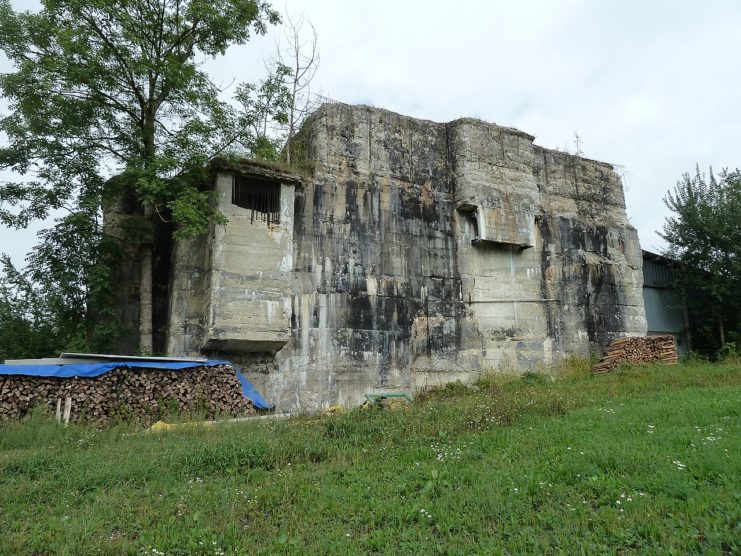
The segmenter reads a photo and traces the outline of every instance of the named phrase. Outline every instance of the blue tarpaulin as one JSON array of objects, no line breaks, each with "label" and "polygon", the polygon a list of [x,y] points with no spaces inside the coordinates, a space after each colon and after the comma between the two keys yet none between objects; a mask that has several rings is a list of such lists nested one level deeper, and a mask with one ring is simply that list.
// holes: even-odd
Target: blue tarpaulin
[{"label": "blue tarpaulin", "polygon": [[228,365],[233,367],[242,387],[243,395],[251,401],[256,408],[266,410],[274,408],[273,404],[268,403],[243,374],[232,365],[230,361],[224,360],[209,360],[205,362],[192,361],[136,361],[114,362],[80,363],[45,365],[0,365],[0,375],[19,375],[62,378],[83,377],[91,378],[99,376],[118,368],[139,368],[171,370],[176,371],[201,366],[207,366]]},{"label": "blue tarpaulin", "polygon": [[273,408],[274,404],[267,402],[260,393],[247,379],[239,370],[235,369],[236,374],[241,383],[244,396],[251,400],[255,408],[268,410]]}]

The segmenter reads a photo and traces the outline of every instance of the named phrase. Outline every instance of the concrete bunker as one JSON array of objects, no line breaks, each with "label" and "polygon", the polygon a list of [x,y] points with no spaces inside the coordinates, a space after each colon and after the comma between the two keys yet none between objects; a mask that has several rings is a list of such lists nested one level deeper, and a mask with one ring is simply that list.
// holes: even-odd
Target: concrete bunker
[{"label": "concrete bunker", "polygon": [[315,410],[338,404],[354,405],[370,392],[405,392],[454,380],[470,381],[486,371],[520,371],[573,354],[588,355],[620,336],[645,335],[641,255],[636,231],[627,220],[622,185],[611,165],[535,146],[533,135],[469,118],[437,124],[370,107],[327,103],[308,118],[302,131],[304,153],[313,171],[304,177],[247,161],[214,160],[212,171],[217,207],[230,220],[227,226],[213,226],[206,238],[174,241],[171,257],[166,352],[170,355],[225,355],[242,367],[247,376],[279,409]]},{"label": "concrete bunker", "polygon": [[213,226],[206,238],[175,242],[172,270],[172,292],[170,305],[168,353],[194,352],[235,356],[258,353],[263,359],[283,348],[290,339],[290,306],[293,239],[293,217],[295,189],[301,182],[297,176],[268,169],[253,163],[235,163],[218,159],[212,165],[215,197],[218,209],[228,218],[228,226]]}]

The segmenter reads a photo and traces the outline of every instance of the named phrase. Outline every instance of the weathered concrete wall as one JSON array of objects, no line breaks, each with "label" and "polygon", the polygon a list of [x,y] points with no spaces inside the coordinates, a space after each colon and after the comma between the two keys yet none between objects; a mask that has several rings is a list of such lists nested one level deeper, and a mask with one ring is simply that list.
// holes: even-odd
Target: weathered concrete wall
[{"label": "weathered concrete wall", "polygon": [[210,253],[212,242],[212,233],[206,238],[180,240],[174,241],[170,288],[170,311],[167,346],[167,355],[199,355],[206,338],[208,303],[210,299],[210,273],[206,271],[210,268]]},{"label": "weathered concrete wall", "polygon": [[142,216],[136,203],[124,192],[104,207],[103,234],[115,242],[117,248],[115,274],[116,286],[113,302],[115,309],[115,320],[110,322],[110,315],[103,315],[98,312],[99,308],[94,306],[90,308],[94,320],[101,322],[109,322],[117,329],[118,333],[110,346],[115,353],[128,354],[137,354],[139,350],[139,320],[140,314],[139,305],[140,299],[139,294],[141,282],[141,262],[139,237],[132,237],[132,230],[139,230],[143,228]]},{"label": "weathered concrete wall", "polygon": [[228,219],[228,226],[213,226],[207,239],[175,241],[168,353],[196,353],[200,351],[233,353],[256,352],[274,352],[282,348],[290,338],[293,255],[293,234],[294,184],[280,184],[280,218],[277,224],[254,218],[252,211],[231,203],[233,176],[220,171],[215,178],[216,201],[218,208]]},{"label": "weathered concrete wall", "polygon": [[[304,125],[308,156],[314,166],[313,178],[302,188],[282,192],[281,201],[293,200],[292,231],[281,222],[280,238],[240,222],[239,208],[230,206],[225,175],[216,182],[230,226],[213,236],[204,286],[210,294],[205,326],[198,342],[184,343],[177,332],[171,334],[173,353],[189,353],[208,345],[209,338],[223,341],[221,351],[235,351],[228,341],[245,334],[256,340],[263,334],[287,343],[272,359],[265,354],[232,354],[256,370],[248,376],[282,409],[316,410],[333,404],[357,404],[366,392],[410,390],[455,379],[468,380],[487,370],[521,370],[574,353],[586,354],[619,336],[645,333],[640,250],[636,232],[627,222],[620,179],[609,165],[535,147],[532,135],[467,118],[443,125],[367,107],[335,104],[322,107]],[[182,295],[177,307],[188,306]]]},{"label": "weathered concrete wall", "polygon": [[211,247],[210,286],[210,300],[207,308],[208,326],[205,349],[228,351],[276,351],[284,346],[290,338],[291,293],[293,262],[293,226],[294,186],[282,184],[280,194],[281,206],[279,223],[269,223],[252,217],[252,211],[232,204],[232,176],[219,172],[216,181],[218,208],[229,220],[228,226],[215,228]]},{"label": "weathered concrete wall", "polygon": [[[331,403],[354,404],[368,391],[410,390],[418,357],[427,357],[427,304],[429,308],[430,351],[443,370],[451,367],[443,359],[456,360],[467,335],[460,300],[460,278],[457,268],[453,191],[447,149],[448,139],[446,128],[382,111],[339,105],[323,109],[308,124],[310,156],[315,165],[314,178],[296,202],[296,338],[291,350],[280,354],[281,372],[270,376],[266,389],[279,400],[307,407]],[[425,304],[425,290],[430,302]]]}]

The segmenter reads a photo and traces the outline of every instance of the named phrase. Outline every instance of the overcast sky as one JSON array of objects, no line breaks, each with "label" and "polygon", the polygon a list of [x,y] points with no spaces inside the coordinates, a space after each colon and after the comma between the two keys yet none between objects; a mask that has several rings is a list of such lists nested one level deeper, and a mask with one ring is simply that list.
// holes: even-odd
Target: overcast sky
[{"label": "overcast sky", "polygon": [[[325,96],[348,103],[362,103],[441,122],[468,115],[535,134],[537,145],[574,151],[574,134],[578,132],[584,156],[617,164],[624,177],[628,217],[637,229],[644,249],[659,250],[663,244],[657,234],[667,213],[661,196],[698,163],[702,170],[741,167],[741,4],[738,0],[688,1],[583,0],[515,1],[366,1],[288,0],[287,5],[274,4],[279,10],[305,14],[317,29],[321,62],[313,87]],[[227,57],[207,63],[219,82],[254,81],[264,73],[262,60],[273,50],[275,37],[267,36],[228,53]],[[0,228],[0,251],[7,252],[19,263],[35,241],[34,233]],[[0,71],[11,71],[6,61],[0,58]],[[16,1],[17,8],[33,5]]]}]

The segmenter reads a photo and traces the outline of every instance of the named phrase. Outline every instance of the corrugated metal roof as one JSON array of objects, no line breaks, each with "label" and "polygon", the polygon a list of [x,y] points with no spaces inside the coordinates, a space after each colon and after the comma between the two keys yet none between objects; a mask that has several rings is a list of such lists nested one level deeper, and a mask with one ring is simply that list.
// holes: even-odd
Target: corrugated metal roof
[{"label": "corrugated metal roof", "polygon": [[204,358],[168,357],[138,356],[107,354],[95,354],[63,352],[59,358],[49,358],[6,360],[5,365],[60,365],[80,363],[113,362],[125,362],[127,361],[140,362],[152,361],[157,362],[187,362],[204,363],[208,360]]}]

